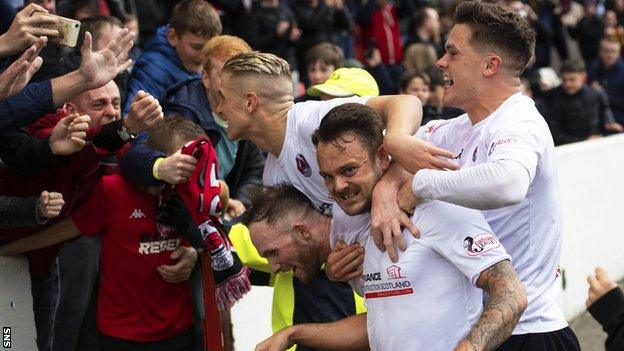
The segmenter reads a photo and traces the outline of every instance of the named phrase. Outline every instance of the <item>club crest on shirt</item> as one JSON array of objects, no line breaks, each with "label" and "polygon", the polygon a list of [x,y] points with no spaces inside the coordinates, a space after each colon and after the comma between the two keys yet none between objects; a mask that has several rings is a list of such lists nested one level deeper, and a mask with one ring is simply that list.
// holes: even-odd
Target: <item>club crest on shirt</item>
[{"label": "club crest on shirt", "polygon": [[483,233],[473,236],[468,236],[464,239],[463,243],[463,247],[467,250],[468,255],[473,256],[478,256],[483,254],[500,246],[500,242],[498,240],[493,234],[487,233]]},{"label": "club crest on shirt", "polygon": [[391,265],[386,269],[386,273],[388,274],[389,279],[398,279],[407,278],[401,274],[401,267],[400,267],[396,265]]},{"label": "club crest on shirt", "polygon": [[298,154],[296,157],[296,162],[298,171],[305,177],[310,177],[312,174],[312,170],[309,164],[305,158],[302,154]]}]

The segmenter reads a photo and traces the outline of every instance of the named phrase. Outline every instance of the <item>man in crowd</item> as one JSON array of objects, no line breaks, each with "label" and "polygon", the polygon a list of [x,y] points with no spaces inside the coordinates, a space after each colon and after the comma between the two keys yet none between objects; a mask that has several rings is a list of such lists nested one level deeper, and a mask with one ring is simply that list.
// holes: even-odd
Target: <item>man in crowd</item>
[{"label": "man in crowd", "polygon": [[621,57],[621,45],[619,41],[612,37],[605,37],[600,42],[600,46],[598,55],[599,59],[590,64],[588,68],[588,76],[590,83],[595,87],[604,89],[609,97],[609,103],[614,115],[615,121],[624,126],[624,61]]}]

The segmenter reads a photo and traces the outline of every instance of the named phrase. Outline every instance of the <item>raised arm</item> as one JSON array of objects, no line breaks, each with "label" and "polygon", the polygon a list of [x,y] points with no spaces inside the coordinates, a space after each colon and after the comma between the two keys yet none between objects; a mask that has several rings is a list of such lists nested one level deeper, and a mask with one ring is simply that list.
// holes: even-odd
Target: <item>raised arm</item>
[{"label": "raised arm", "polygon": [[366,326],[366,313],[363,313],[345,318],[334,322],[329,323],[299,324],[288,327],[280,331],[256,346],[255,351],[282,351],[286,350],[294,344],[304,345],[315,349],[349,351],[364,350],[369,350],[368,336]]},{"label": "raised arm", "polygon": [[59,106],[76,96],[81,94],[86,91],[98,88],[106,84],[121,72],[128,68],[132,61],[126,59],[128,52],[133,45],[132,41],[134,34],[126,29],[122,29],[102,50],[95,52],[92,51],[92,38],[89,32],[85,33],[85,38],[81,50],[82,60],[79,69],[57,78],[51,79],[53,100],[54,106]]},{"label": "raised arm", "polygon": [[372,97],[365,104],[374,109],[382,118],[386,127],[386,132],[384,140],[384,147],[389,154],[411,173],[424,168],[441,169],[457,169],[456,165],[441,158],[454,158],[453,154],[449,151],[438,148],[413,136],[420,125],[422,117],[422,104],[416,97],[409,95],[395,95],[389,96]]},{"label": "raised arm", "polygon": [[488,296],[483,310],[479,319],[464,340],[460,342],[454,351],[470,350],[470,351],[493,350],[500,345],[507,339],[518,322],[521,315],[526,308],[528,304],[524,289],[511,264],[508,260],[503,260],[483,271],[477,281],[477,286],[487,292]]},{"label": "raised arm", "polygon": [[51,246],[73,238],[79,236],[80,232],[73,222],[71,218],[68,218],[42,230],[4,245],[0,246],[0,256],[6,256],[15,255],[26,252]]}]

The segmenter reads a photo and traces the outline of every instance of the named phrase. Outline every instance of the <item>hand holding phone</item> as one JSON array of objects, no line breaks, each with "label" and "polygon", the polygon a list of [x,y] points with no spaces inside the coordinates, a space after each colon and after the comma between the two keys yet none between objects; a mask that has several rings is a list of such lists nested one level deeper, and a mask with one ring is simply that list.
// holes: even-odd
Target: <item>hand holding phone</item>
[{"label": "hand holding phone", "polygon": [[[47,23],[42,25],[42,28],[44,28],[58,31],[58,35],[54,37],[50,37],[50,42],[72,48],[76,46],[81,24],[80,21],[48,13],[44,13],[44,16],[54,18],[56,19],[56,23],[51,24]],[[43,12],[38,10],[37,10],[32,13],[35,14]]]}]

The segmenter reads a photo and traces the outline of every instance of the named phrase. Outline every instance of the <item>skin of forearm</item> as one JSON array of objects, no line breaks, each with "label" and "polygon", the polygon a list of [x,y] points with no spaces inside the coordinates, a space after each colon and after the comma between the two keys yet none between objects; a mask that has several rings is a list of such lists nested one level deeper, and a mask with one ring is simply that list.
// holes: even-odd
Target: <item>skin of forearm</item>
[{"label": "skin of forearm", "polygon": [[410,136],[414,134],[420,125],[422,117],[422,105],[419,100],[415,97],[407,95],[400,95],[396,96],[389,96],[373,97],[366,104],[375,110],[382,118],[386,127],[386,139],[394,139],[394,136],[404,134]]},{"label": "skin of forearm", "polygon": [[293,343],[324,350],[349,351],[364,351],[370,349],[366,327],[366,314],[358,314],[335,322],[327,323],[307,324],[295,325],[291,327],[291,333],[288,339]]},{"label": "skin of forearm", "polygon": [[[471,330],[466,338],[474,350],[493,350],[500,345],[510,336],[522,313],[527,308],[527,301],[524,289],[519,280],[509,261],[503,261],[488,269],[486,278],[482,288],[488,293],[488,298],[486,302],[482,313],[477,323]],[[481,282],[481,276],[478,281]]]},{"label": "skin of forearm", "polygon": [[52,79],[51,83],[52,87],[53,101],[55,107],[59,107],[66,102],[86,91],[90,89],[89,82],[77,71],[73,71],[63,76]]}]

